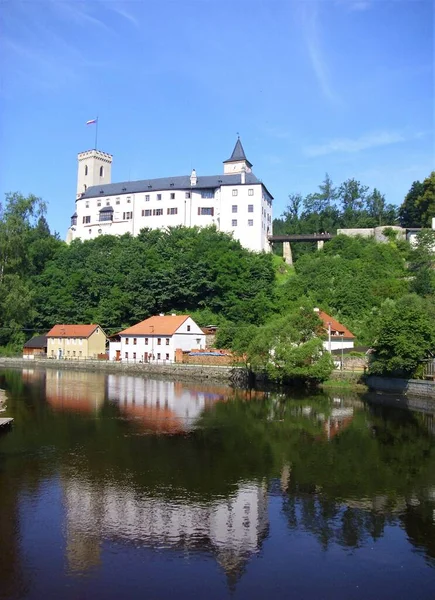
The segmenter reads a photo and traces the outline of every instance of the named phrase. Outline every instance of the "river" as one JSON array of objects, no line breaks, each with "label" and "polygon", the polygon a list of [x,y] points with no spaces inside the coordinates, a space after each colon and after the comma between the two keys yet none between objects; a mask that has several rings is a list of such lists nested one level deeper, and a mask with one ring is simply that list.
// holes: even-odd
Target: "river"
[{"label": "river", "polygon": [[234,390],[228,387],[183,383],[128,376],[61,370],[0,370],[0,388],[6,389],[7,407],[2,416],[14,417],[13,429],[0,433],[0,597],[33,599],[206,598],[301,598],[306,599],[435,598],[435,438],[434,413],[381,405],[369,395],[330,393],[307,394]]}]

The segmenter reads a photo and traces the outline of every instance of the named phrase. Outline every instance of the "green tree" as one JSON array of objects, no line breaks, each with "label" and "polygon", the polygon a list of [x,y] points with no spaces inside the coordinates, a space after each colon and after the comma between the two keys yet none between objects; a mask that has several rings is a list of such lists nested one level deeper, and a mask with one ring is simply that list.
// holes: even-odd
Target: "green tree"
[{"label": "green tree", "polygon": [[332,373],[333,363],[329,353],[324,351],[321,337],[322,333],[322,323],[312,309],[303,308],[259,328],[254,338],[249,344],[247,348],[248,361],[254,371],[266,370],[269,378],[276,381],[292,380],[307,381],[323,381]]},{"label": "green tree", "polygon": [[375,341],[373,345],[374,353],[370,365],[370,372],[375,374],[410,377],[419,375],[420,362],[435,352],[435,308],[433,303],[414,295],[407,295],[394,302],[388,301],[383,305],[378,323]]},{"label": "green tree", "polygon": [[402,227],[421,227],[422,218],[421,211],[418,204],[418,200],[423,193],[423,184],[419,181],[414,181],[403,202],[399,209],[399,218]]}]

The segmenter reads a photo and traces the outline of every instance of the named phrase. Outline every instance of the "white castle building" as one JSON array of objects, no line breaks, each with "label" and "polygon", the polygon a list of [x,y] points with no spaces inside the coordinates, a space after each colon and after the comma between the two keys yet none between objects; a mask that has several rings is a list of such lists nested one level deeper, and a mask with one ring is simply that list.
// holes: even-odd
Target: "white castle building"
[{"label": "white castle building", "polygon": [[117,183],[111,183],[112,155],[96,150],[91,150],[78,154],[78,170],[76,207],[66,239],[68,243],[77,238],[84,240],[91,239],[103,234],[120,235],[127,233],[136,236],[142,228],[159,229],[175,226],[201,227],[214,225],[220,231],[231,233],[245,248],[256,251],[270,251],[268,236],[272,234],[272,197],[265,186],[252,172],[252,165],[246,156],[239,138],[230,158],[224,162],[223,174],[202,176],[193,169],[191,175]]}]

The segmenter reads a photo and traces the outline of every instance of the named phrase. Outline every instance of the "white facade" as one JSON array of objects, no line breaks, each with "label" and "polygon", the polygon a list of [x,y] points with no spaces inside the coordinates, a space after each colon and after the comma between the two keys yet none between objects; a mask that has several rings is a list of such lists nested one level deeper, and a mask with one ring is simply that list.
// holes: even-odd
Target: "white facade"
[{"label": "white facade", "polygon": [[[120,332],[121,342],[110,342],[109,347],[109,359],[114,360],[121,359],[122,362],[175,362],[175,350],[180,349],[187,351],[194,349],[204,349],[206,346],[206,336],[199,326],[195,323],[191,317],[188,317],[177,329],[174,333],[170,334],[159,331],[157,323],[153,333],[146,333],[134,332],[128,333]],[[161,316],[165,319],[170,319],[171,316],[167,317]]]},{"label": "white facade", "polygon": [[173,226],[202,227],[214,225],[218,230],[233,234],[245,248],[256,251],[271,251],[267,236],[272,234],[272,197],[266,188],[252,173],[251,164],[246,158],[239,139],[232,156],[224,165],[224,174],[215,176],[200,176],[194,171],[188,176],[110,184],[112,156],[99,151],[84,152],[78,155],[79,162],[76,207],[67,236],[67,243],[78,237],[83,240],[92,239],[102,234],[121,235],[128,233],[135,236],[144,228],[161,229]]}]

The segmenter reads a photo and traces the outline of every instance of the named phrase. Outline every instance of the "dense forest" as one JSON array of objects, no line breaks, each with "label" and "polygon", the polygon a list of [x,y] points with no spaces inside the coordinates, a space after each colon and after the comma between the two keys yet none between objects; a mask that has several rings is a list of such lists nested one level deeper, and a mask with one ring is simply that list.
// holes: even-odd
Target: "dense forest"
[{"label": "dense forest", "polygon": [[189,312],[200,325],[219,325],[218,344],[245,354],[253,365],[264,366],[266,362],[274,378],[310,376],[315,379],[325,379],[331,368],[331,361],[321,350],[321,325],[312,310],[317,305],[345,324],[357,335],[358,343],[374,347],[373,373],[414,374],[421,360],[435,351],[435,276],[433,260],[434,232],[424,228],[414,249],[387,227],[393,225],[428,227],[435,212],[435,172],[422,183],[415,181],[399,209],[389,204],[378,190],[371,191],[358,181],[348,180],[336,188],[327,175],[318,192],[303,197],[293,193],[281,219],[274,220],[274,233],[336,232],[337,228],[385,226],[388,243],[378,243],[373,239],[336,236],[320,252],[306,243],[296,251],[294,268],[287,267],[279,254],[256,254],[242,248],[239,242],[213,228],[173,228],[166,230],[142,230],[138,236],[104,236],[85,242],[77,240],[68,246],[49,230],[45,217],[46,207],[42,200],[34,196],[8,195],[0,211],[0,352],[9,353],[18,352],[26,338],[48,330],[54,323],[97,322],[110,334],[158,312]]}]

